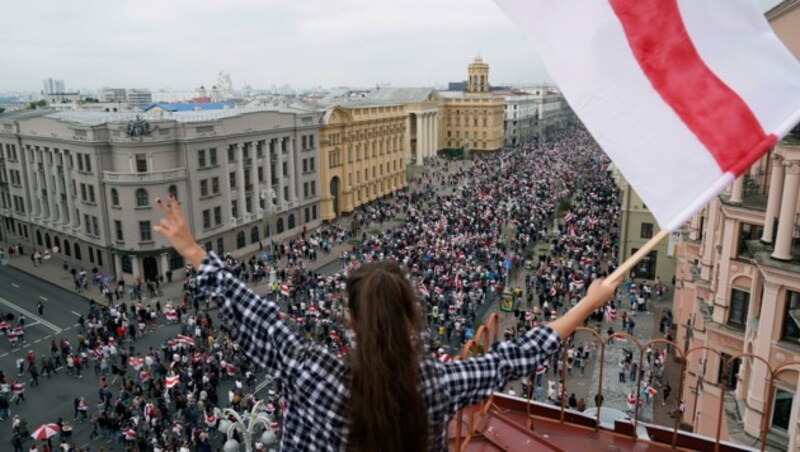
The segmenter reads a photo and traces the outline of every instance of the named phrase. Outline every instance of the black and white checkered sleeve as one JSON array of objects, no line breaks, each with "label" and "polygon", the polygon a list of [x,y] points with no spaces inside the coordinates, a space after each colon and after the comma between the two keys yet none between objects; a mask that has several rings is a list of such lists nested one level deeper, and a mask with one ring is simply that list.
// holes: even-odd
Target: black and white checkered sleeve
[{"label": "black and white checkered sleeve", "polygon": [[244,352],[255,362],[262,367],[271,370],[274,376],[285,373],[291,365],[295,355],[294,351],[301,345],[301,340],[279,319],[279,306],[268,299],[260,297],[228,271],[220,260],[213,252],[209,252],[200,267],[197,277],[197,290],[205,296],[216,296],[222,301],[219,313],[221,319]]},{"label": "black and white checkered sleeve", "polygon": [[445,390],[449,396],[451,413],[484,399],[493,391],[502,387],[510,381],[529,375],[542,363],[561,348],[560,338],[550,327],[544,326],[530,330],[523,336],[511,341],[498,342],[486,353],[476,358],[444,364],[442,382]]}]

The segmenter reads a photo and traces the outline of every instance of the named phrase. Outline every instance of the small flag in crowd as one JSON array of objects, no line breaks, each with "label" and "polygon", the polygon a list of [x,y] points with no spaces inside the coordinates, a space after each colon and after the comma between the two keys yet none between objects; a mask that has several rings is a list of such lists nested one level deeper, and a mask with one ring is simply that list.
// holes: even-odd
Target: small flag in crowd
[{"label": "small flag in crowd", "polygon": [[420,283],[419,288],[419,290],[422,296],[427,298],[430,297],[430,293],[426,286],[425,287],[424,283]]},{"label": "small flag in crowd", "polygon": [[290,294],[290,290],[288,284],[285,284],[285,283],[280,286],[280,293],[283,295],[288,297]]},{"label": "small flag in crowd", "polygon": [[134,356],[133,356],[129,358],[129,364],[134,368],[138,370],[138,369],[142,367],[144,362],[143,358]]},{"label": "small flag in crowd", "polygon": [[177,374],[172,376],[167,376],[165,379],[165,384],[167,388],[171,388],[175,386],[179,383],[180,378]]},{"label": "small flag in crowd", "polygon": [[657,390],[651,386],[648,386],[646,390],[648,394],[652,397],[656,395],[657,394]]},{"label": "small flag in crowd", "polygon": [[663,230],[675,230],[747,169],[800,121],[800,64],[772,32],[757,2],[750,0],[707,1],[649,0],[495,0],[504,12],[529,36],[553,79],[576,114],[646,204]]},{"label": "small flag in crowd", "polygon": [[205,422],[208,426],[212,426],[216,424],[217,419],[216,414],[212,411],[210,415],[207,412],[205,415]]},{"label": "small flag in crowd", "polygon": [[183,335],[178,335],[175,340],[179,343],[186,344],[186,345],[195,346],[195,342],[194,339],[189,336]]},{"label": "small flag in crowd", "polygon": [[612,322],[616,321],[617,317],[617,313],[616,309],[612,306],[608,305],[605,309],[605,315],[606,319],[610,322]]},{"label": "small flag in crowd", "polygon": [[137,434],[135,430],[131,428],[127,428],[123,430],[123,432],[125,440],[130,441],[135,441],[137,438]]}]

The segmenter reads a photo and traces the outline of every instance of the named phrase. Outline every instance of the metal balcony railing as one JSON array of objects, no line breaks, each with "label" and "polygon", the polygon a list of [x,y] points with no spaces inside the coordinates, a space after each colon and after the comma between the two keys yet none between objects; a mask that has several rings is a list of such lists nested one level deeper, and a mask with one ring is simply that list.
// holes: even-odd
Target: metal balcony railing
[{"label": "metal balcony railing", "polygon": [[[643,343],[627,333],[615,333],[609,336],[601,335],[591,328],[580,327],[575,330],[588,332],[599,346],[599,377],[597,394],[602,396],[606,348],[615,339],[624,339],[639,349],[638,369],[644,369],[645,351],[651,345],[654,351],[668,346],[680,361],[680,383],[676,387],[677,396],[673,401],[684,400],[683,388],[687,372],[688,358],[699,352],[715,354],[723,364],[720,382],[705,379],[705,371],[698,378],[699,383],[719,385],[720,398],[717,410],[717,423],[715,438],[703,437],[695,434],[689,435],[679,429],[682,416],[675,414],[670,437],[664,429],[652,429],[659,432],[658,438],[651,438],[653,443],[670,447],[719,451],[732,450],[751,450],[746,446],[738,447],[734,444],[721,441],[723,414],[726,401],[732,394],[728,382],[731,377],[730,372],[736,360],[751,359],[751,366],[762,363],[767,371],[768,381],[766,407],[772,406],[776,386],[775,382],[782,373],[788,371],[800,372],[800,362],[795,361],[783,363],[774,367],[764,358],[750,353],[744,353],[725,359],[720,351],[706,346],[693,346],[684,351],[677,343],[658,338]],[[499,408],[494,404],[496,395],[492,394],[483,401],[459,411],[454,418],[456,432],[454,450],[463,452],[473,439],[480,434],[479,427],[491,408]],[[481,354],[497,341],[499,332],[499,320],[496,314],[491,314],[486,323],[477,330],[474,339],[467,342],[457,359],[467,359]],[[568,377],[567,344],[564,340],[561,357],[562,363],[560,376],[563,384],[559,407],[552,407],[561,411],[557,421],[563,424],[574,424],[578,435],[587,426],[574,423],[574,411],[567,412]],[[626,430],[633,440],[643,441],[638,435],[639,423],[639,408],[644,404],[641,399],[642,375],[641,370],[636,377],[636,402],[633,411],[633,428]],[[538,416],[533,413],[533,408],[541,406],[532,402],[534,383],[534,376],[530,375],[526,392],[527,430],[534,431],[534,423]],[[762,416],[759,447],[762,452],[766,450],[770,416],[766,414]],[[595,432],[602,432],[600,420],[601,410],[598,408],[595,421],[591,426]],[[603,397],[599,397],[599,408],[603,406]],[[646,428],[650,432],[653,425]],[[609,433],[619,434],[618,430]]]}]

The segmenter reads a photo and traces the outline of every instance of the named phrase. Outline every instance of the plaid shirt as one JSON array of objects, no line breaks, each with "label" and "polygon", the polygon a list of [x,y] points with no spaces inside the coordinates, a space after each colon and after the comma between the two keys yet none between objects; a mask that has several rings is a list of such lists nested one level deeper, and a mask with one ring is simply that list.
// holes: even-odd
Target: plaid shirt
[{"label": "plaid shirt", "polygon": [[[249,358],[282,380],[286,404],[281,441],[281,450],[343,450],[347,448],[349,391],[351,376],[347,365],[322,346],[304,341],[280,321],[278,304],[258,296],[242,282],[232,276],[217,256],[210,251],[199,269],[196,288],[200,297],[213,295],[223,299],[220,317]],[[447,450],[446,423],[460,409],[482,400],[493,391],[511,381],[529,375],[550,356],[558,351],[561,345],[558,335],[548,327],[540,327],[515,340],[496,343],[486,354],[469,360],[443,363],[427,355],[419,364],[420,390],[428,410],[429,442],[432,450]]]}]

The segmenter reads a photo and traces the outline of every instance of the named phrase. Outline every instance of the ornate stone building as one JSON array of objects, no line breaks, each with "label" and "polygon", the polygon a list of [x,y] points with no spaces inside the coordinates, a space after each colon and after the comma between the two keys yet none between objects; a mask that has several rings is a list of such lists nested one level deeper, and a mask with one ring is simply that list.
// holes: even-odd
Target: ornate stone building
[{"label": "ornate stone building", "polygon": [[112,277],[139,276],[149,279],[183,267],[183,261],[152,228],[162,216],[154,204],[154,198],[173,192],[178,196],[196,239],[210,251],[238,254],[258,250],[260,240],[283,237],[320,224],[318,135],[320,112],[283,108],[272,111],[240,110],[176,113],[149,122],[126,114],[91,112],[28,112],[0,115],[0,213],[4,241],[23,244],[28,248],[58,250],[55,256],[73,266],[108,272]]},{"label": "ornate stone building", "polygon": [[463,92],[454,92],[446,91],[438,93],[445,99],[440,105],[439,123],[441,132],[439,136],[440,148],[465,148],[471,151],[493,151],[503,148],[503,127],[504,101],[502,97],[493,95],[489,83],[489,65],[483,62],[478,56],[468,67],[468,77],[467,90]]},{"label": "ornate stone building", "polygon": [[331,220],[345,213],[351,212],[360,205],[387,195],[407,185],[406,178],[409,116],[403,104],[379,102],[367,99],[340,102],[327,108],[323,117],[320,132],[320,178],[322,185],[322,220]]},{"label": "ornate stone building", "polygon": [[[790,135],[740,177],[727,192],[713,201],[684,227],[678,250],[677,278],[673,306],[677,338],[684,351],[695,349],[686,359],[687,372],[683,387],[686,409],[683,419],[699,434],[714,435],[718,421],[722,423],[723,437],[748,445],[754,445],[764,430],[767,434],[768,445],[776,450],[798,450],[800,446],[800,370],[796,364],[781,368],[791,362],[800,362],[800,260],[798,206],[800,195],[800,126]],[[794,51],[800,49],[797,31],[800,27],[800,0],[784,1],[766,14],[777,34]]]}]

